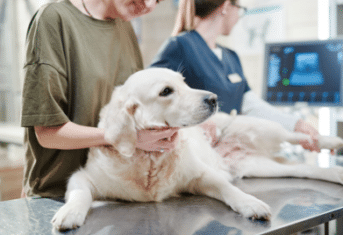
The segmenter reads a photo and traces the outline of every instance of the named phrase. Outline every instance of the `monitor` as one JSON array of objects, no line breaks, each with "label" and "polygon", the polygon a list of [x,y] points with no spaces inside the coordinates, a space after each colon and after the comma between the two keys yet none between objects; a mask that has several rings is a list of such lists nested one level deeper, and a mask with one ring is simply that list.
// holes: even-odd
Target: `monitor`
[{"label": "monitor", "polygon": [[275,105],[293,105],[298,102],[305,102],[309,105],[324,106],[343,106],[343,74],[342,70],[343,58],[343,39],[333,39],[331,40],[303,41],[296,42],[268,43],[265,46],[265,55],[263,93],[263,98],[268,102]]}]

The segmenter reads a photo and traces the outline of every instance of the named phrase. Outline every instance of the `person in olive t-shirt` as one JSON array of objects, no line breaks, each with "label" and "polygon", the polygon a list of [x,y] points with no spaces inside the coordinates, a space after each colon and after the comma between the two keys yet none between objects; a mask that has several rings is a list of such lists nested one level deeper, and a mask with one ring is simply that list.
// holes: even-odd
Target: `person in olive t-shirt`
[{"label": "person in olive t-shirt", "polygon": [[25,138],[26,154],[26,164],[24,174],[24,183],[23,196],[59,197],[64,196],[67,180],[74,171],[84,164],[87,158],[87,148],[107,144],[104,138],[104,130],[97,128],[99,111],[109,100],[115,86],[123,84],[130,75],[143,68],[142,60],[136,37],[129,20],[150,12],[155,8],[157,0],[62,0],[42,6],[34,16],[29,26],[27,37],[27,50],[25,66],[25,79],[23,91],[22,126],[26,128]]}]

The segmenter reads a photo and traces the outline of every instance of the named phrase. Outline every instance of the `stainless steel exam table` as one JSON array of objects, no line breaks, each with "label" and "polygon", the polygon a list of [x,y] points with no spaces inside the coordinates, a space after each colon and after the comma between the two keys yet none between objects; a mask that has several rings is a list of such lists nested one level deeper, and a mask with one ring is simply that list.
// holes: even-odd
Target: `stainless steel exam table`
[{"label": "stainless steel exam table", "polygon": [[60,233],[52,229],[50,220],[63,203],[57,200],[38,198],[29,198],[0,202],[0,234],[45,234],[62,234],[131,235],[138,234],[165,235],[219,235],[223,234],[234,235],[273,234],[277,235],[290,234],[308,229],[320,224],[325,224],[325,230],[328,231],[328,221],[337,220],[337,234],[343,234],[343,186],[336,184],[317,180],[288,178],[270,179],[245,179],[236,181],[235,184],[245,192],[249,193],[264,201],[271,206],[272,216],[270,221],[254,221],[244,218],[219,201],[202,196],[185,195],[178,198],[172,198],[161,203],[100,202],[94,204],[83,226],[78,229]]}]

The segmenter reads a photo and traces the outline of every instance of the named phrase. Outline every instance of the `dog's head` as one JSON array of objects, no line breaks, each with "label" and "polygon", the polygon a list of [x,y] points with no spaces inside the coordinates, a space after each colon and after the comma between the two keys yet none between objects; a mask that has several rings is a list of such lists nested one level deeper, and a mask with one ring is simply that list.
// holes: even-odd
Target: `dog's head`
[{"label": "dog's head", "polygon": [[127,156],[132,156],[135,150],[136,140],[136,129],[168,126],[173,127],[186,127],[200,124],[217,111],[217,96],[211,92],[193,89],[186,85],[181,74],[165,68],[150,68],[136,73],[129,77],[125,84],[115,89],[110,102],[104,108],[101,113],[99,127],[105,129],[105,136],[106,140],[113,144],[122,155]]}]

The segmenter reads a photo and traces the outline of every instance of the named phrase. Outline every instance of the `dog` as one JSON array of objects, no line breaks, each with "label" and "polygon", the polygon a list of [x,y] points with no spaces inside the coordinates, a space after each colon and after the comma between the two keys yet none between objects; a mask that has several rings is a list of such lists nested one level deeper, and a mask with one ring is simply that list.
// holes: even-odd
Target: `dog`
[{"label": "dog", "polygon": [[[182,192],[207,196],[221,201],[238,213],[247,218],[269,220],[271,215],[270,207],[262,201],[240,190],[231,183],[234,177],[280,177],[287,176],[319,179],[343,184],[343,168],[323,169],[306,165],[283,165],[272,160],[273,153],[279,149],[280,143],[287,141],[296,144],[301,140],[310,139],[306,134],[289,132],[276,123],[262,119],[218,113],[217,96],[211,92],[193,89],[186,85],[181,74],[165,68],[151,68],[132,74],[123,85],[115,88],[110,101],[101,111],[98,127],[105,129],[105,138],[112,146],[102,146],[90,148],[86,165],[72,175],[68,182],[65,198],[66,202],[57,212],[52,220],[53,227],[58,230],[66,230],[76,228],[82,225],[94,200],[116,199],[130,201],[148,202],[153,201],[159,202],[167,198],[179,196]],[[162,152],[156,151],[149,152],[136,148],[137,130],[165,126],[170,127],[180,127],[178,144],[174,150]],[[224,141],[231,138],[240,139],[242,144],[252,150],[234,164],[234,170],[217,151],[200,125],[206,121],[214,123],[216,135]],[[343,140],[339,138],[319,137],[319,143],[322,148],[330,148],[343,146]]]}]

